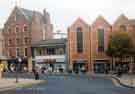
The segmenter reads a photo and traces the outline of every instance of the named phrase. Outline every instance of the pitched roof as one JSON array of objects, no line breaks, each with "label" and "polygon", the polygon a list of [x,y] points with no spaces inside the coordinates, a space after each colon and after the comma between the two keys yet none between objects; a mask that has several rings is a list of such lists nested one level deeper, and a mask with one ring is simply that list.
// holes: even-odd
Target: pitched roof
[{"label": "pitched roof", "polygon": [[[106,25],[110,27],[112,25],[110,25],[108,21],[107,23],[107,20],[102,16],[100,14],[92,24],[93,25],[100,21],[101,22],[105,23]],[[101,25],[100,23],[99,25]]]},{"label": "pitched roof", "polygon": [[68,39],[62,38],[64,39],[55,39],[43,40],[37,43],[33,44],[32,43],[32,47],[45,46],[52,46],[61,45],[65,45],[67,40]]},{"label": "pitched roof", "polygon": [[73,25],[72,23],[70,27],[74,26],[75,24],[80,22],[81,23],[88,27],[90,26],[80,17],[79,17],[74,21]]},{"label": "pitched roof", "polygon": [[123,14],[121,14],[116,20],[113,24],[114,25],[118,23],[124,23],[129,24],[129,19]]},{"label": "pitched roof", "polygon": [[40,20],[41,24],[45,24],[45,18],[43,14],[37,11],[34,11],[22,8],[18,7],[17,7],[19,10],[25,17],[28,21],[32,21],[32,19],[34,15],[34,14],[38,15],[38,16]]}]

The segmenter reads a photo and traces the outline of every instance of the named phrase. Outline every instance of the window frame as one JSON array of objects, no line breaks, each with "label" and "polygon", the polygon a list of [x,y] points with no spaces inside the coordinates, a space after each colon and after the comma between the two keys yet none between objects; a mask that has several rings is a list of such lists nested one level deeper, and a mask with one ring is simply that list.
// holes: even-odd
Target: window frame
[{"label": "window frame", "polygon": [[77,51],[78,53],[82,53],[83,51],[83,31],[81,27],[78,27],[76,30],[76,41],[77,39],[76,45]]},{"label": "window frame", "polygon": [[20,53],[20,50],[18,46],[16,49],[16,57],[19,57]]},{"label": "window frame", "polygon": [[127,26],[125,25],[121,25],[119,26],[120,30],[121,31],[126,32],[127,30]]},{"label": "window frame", "polygon": [[[104,33],[104,28],[98,28],[97,31],[98,35],[97,33],[98,41],[98,49],[97,47],[98,52],[104,52],[105,50],[105,45],[104,36],[105,38]],[[101,33],[100,34],[100,32],[101,32]],[[103,36],[102,37],[102,35],[103,35]]]},{"label": "window frame", "polygon": [[[23,32],[27,32],[28,31],[28,27],[29,26],[25,25],[23,27]],[[27,26],[27,30],[26,28]]]},{"label": "window frame", "polygon": [[16,26],[15,28],[15,32],[18,33],[20,30],[19,26]]}]

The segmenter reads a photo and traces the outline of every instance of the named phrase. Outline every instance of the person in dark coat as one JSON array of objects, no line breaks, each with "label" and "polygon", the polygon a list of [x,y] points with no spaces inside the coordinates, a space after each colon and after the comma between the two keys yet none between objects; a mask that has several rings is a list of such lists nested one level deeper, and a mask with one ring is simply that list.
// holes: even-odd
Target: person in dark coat
[{"label": "person in dark coat", "polygon": [[35,80],[39,80],[39,74],[36,70],[35,75]]}]

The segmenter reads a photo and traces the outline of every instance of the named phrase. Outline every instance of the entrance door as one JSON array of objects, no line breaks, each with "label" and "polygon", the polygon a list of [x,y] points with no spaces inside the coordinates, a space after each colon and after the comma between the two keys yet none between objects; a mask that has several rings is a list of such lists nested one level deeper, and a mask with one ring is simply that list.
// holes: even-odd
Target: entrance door
[{"label": "entrance door", "polygon": [[73,71],[76,73],[82,72],[86,72],[86,66],[85,68],[86,64],[84,63],[74,63],[73,66]]},{"label": "entrance door", "polygon": [[104,73],[105,68],[104,64],[97,63],[95,64],[94,65],[94,72],[97,73]]},{"label": "entrance door", "polygon": [[97,73],[105,73],[107,68],[108,70],[109,68],[109,67],[107,63],[107,61],[95,61],[94,64],[94,72]]}]

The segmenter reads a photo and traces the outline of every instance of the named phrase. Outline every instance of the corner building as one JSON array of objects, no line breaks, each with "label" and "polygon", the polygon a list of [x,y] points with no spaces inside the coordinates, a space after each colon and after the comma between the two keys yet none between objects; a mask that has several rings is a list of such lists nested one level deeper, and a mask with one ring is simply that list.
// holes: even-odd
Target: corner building
[{"label": "corner building", "polygon": [[[31,59],[32,54],[31,47],[33,43],[36,43],[42,40],[48,39],[52,39],[53,38],[52,25],[50,22],[50,18],[48,12],[47,13],[45,9],[43,13],[43,14],[37,11],[28,10],[23,8],[17,7],[15,7],[8,18],[5,24],[4,25],[3,31],[4,43],[4,49],[3,47],[4,56],[5,56],[9,59],[14,59],[20,57],[23,59],[21,64],[22,68],[25,67],[29,67],[30,62],[27,62],[32,60],[28,60],[29,58]],[[8,62],[8,66],[13,66],[14,64],[12,62]]]}]

